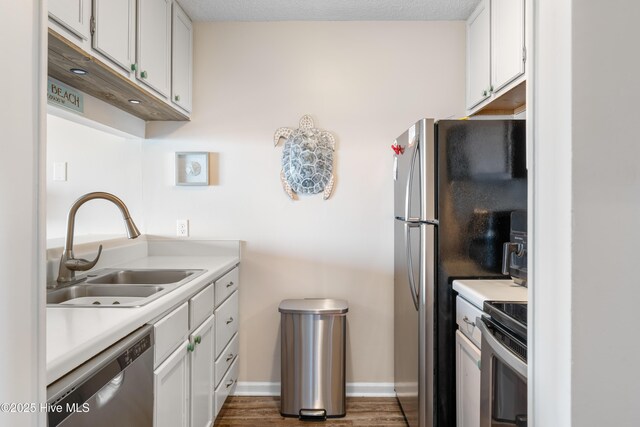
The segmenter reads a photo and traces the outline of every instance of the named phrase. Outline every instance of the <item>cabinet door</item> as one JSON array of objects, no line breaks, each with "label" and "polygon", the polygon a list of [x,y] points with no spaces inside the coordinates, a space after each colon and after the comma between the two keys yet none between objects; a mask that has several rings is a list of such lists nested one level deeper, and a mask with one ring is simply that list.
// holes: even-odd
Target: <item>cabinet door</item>
[{"label": "cabinet door", "polygon": [[92,48],[99,52],[127,71],[132,71],[132,67],[135,62],[135,0],[93,0],[93,7],[95,23],[95,32],[93,33]]},{"label": "cabinet door", "polygon": [[204,323],[193,332],[190,338],[191,343],[195,344],[195,349],[190,354],[191,376],[191,427],[207,427],[211,425],[213,421],[213,409],[214,371],[214,335],[213,331],[214,321],[214,317],[212,314]]},{"label": "cabinet door", "polygon": [[177,3],[173,3],[172,50],[172,94],[171,98],[174,103],[179,106],[190,112],[192,109],[192,41],[193,35],[192,24],[190,19],[180,7]]},{"label": "cabinet door", "polygon": [[136,75],[138,79],[165,97],[169,96],[170,90],[170,60],[171,38],[171,0],[138,0],[137,27],[137,47],[136,52],[138,65]]},{"label": "cabinet door", "polygon": [[490,70],[490,4],[489,0],[482,0],[467,22],[467,108],[471,108],[490,96],[491,77]]},{"label": "cabinet door", "polygon": [[189,366],[188,347],[189,343],[186,340],[181,346],[164,361],[154,372],[154,427],[189,427]]},{"label": "cabinet door", "polygon": [[525,20],[525,0],[491,0],[491,12],[492,68],[492,85],[495,92],[525,72],[524,54],[525,42],[524,44],[525,30],[524,26]]},{"label": "cabinet door", "polygon": [[481,358],[480,350],[458,330],[456,332],[456,395],[457,417],[457,427],[478,427],[480,424],[480,369],[479,365]]},{"label": "cabinet door", "polygon": [[89,40],[90,31],[91,4],[90,0],[48,0],[48,16],[68,30],[73,34],[83,40]]}]

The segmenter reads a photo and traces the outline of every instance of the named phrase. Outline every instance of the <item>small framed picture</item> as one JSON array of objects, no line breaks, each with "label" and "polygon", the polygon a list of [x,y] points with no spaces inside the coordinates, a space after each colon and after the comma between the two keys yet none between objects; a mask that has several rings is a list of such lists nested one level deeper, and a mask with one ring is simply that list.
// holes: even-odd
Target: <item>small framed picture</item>
[{"label": "small framed picture", "polygon": [[175,152],[175,168],[176,172],[175,181],[175,186],[205,186],[209,185],[209,167],[208,162],[209,156],[209,152]]}]

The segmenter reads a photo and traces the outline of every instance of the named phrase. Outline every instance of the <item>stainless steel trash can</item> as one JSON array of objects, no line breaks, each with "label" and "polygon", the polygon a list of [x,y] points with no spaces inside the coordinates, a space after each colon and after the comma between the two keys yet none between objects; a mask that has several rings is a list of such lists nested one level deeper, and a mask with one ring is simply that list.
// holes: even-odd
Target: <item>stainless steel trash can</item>
[{"label": "stainless steel trash can", "polygon": [[342,417],[346,415],[345,400],[345,346],[346,314],[348,310],[348,302],[344,300],[328,299],[291,299],[282,301],[279,307],[281,318],[281,415],[308,418]]}]

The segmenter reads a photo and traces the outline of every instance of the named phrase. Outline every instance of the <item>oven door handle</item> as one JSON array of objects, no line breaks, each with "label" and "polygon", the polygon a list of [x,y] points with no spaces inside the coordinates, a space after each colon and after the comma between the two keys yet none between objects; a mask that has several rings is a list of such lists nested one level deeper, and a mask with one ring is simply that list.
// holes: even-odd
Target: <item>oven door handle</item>
[{"label": "oven door handle", "polygon": [[[525,379],[527,378],[527,364],[516,356],[499,342],[493,335],[486,325],[482,318],[478,317],[476,320],[476,324],[481,332],[483,341],[489,345],[491,351],[504,363]],[[481,351],[481,356],[483,356],[485,351]],[[484,350],[484,344],[482,349]]]}]

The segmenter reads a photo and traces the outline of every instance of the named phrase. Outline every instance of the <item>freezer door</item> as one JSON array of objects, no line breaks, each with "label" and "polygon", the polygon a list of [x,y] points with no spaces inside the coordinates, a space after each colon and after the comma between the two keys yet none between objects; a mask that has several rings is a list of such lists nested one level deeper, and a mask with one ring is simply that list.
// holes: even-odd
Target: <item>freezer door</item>
[{"label": "freezer door", "polygon": [[411,128],[396,139],[395,144],[399,145],[403,151],[400,154],[394,155],[394,217],[401,220],[420,220],[421,216],[421,187],[422,183],[421,174],[421,161],[420,126],[421,122],[417,122]]},{"label": "freezer door", "polygon": [[402,220],[415,221],[431,221],[436,219],[435,190],[436,186],[435,175],[436,171],[435,158],[435,128],[433,119],[422,119],[416,123],[407,131],[394,141],[405,151],[394,156],[394,217]]}]

